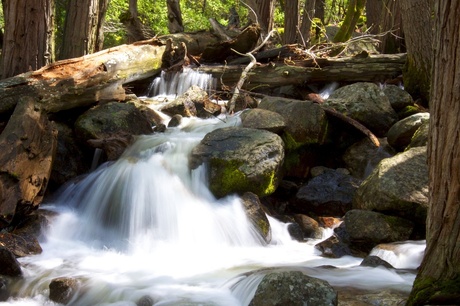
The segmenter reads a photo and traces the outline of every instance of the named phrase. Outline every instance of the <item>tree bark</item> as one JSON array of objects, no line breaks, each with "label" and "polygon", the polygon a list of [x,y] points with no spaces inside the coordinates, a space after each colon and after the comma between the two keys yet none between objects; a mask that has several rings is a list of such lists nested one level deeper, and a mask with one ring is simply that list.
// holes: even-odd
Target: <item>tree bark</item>
[{"label": "tree bark", "polygon": [[267,34],[273,29],[274,21],[273,17],[274,15],[275,4],[275,0],[248,0],[247,2],[250,7],[255,11],[256,15],[255,17],[250,9],[250,19],[254,22],[259,23],[263,34]]},{"label": "tree bark", "polygon": [[430,183],[430,202],[427,221],[427,248],[410,296],[407,305],[460,305],[460,299],[460,130],[460,93],[458,86],[460,82],[460,25],[458,21],[458,14],[460,7],[460,1],[439,0],[436,5],[435,16],[434,55],[431,103],[430,136],[428,146],[428,156]]},{"label": "tree bark", "polygon": [[432,51],[432,28],[433,24],[431,16],[432,10],[432,0],[403,0],[400,2],[402,13],[402,17],[403,25],[406,30],[405,36],[405,40],[408,56],[407,64],[403,72],[404,84],[405,90],[409,92],[414,98],[421,98],[423,102],[427,105],[429,100],[430,95]]},{"label": "tree bark", "polygon": [[[300,29],[300,33],[299,33],[302,37],[302,43],[307,47],[310,45],[312,21],[315,16],[315,14],[316,0],[306,0],[305,3]],[[317,0],[320,1],[322,0]]]},{"label": "tree bark", "polygon": [[381,15],[380,28],[381,33],[390,31],[392,32],[387,34],[381,39],[382,43],[379,50],[383,53],[397,53],[406,52],[406,48],[404,42],[404,32],[400,5],[401,1],[393,0],[384,0],[384,7]]},{"label": "tree bark", "polygon": [[284,14],[284,40],[283,38],[284,44],[291,44],[296,43],[297,31],[299,24],[299,0],[291,0],[286,2]]},{"label": "tree bark", "polygon": [[348,3],[346,15],[341,27],[333,39],[334,42],[344,42],[348,40],[352,37],[353,32],[355,31],[355,27],[359,18],[360,17],[365,6],[366,0],[350,0]]},{"label": "tree bark", "polygon": [[36,70],[48,64],[54,60],[54,41],[53,37],[54,17],[54,0],[39,0],[35,1],[19,0],[3,0],[3,8],[5,29],[2,52],[3,63],[2,77],[7,78],[31,70]]},{"label": "tree bark", "polygon": [[168,29],[171,34],[183,32],[184,30],[179,0],[167,0],[168,20]]},{"label": "tree bark", "polygon": [[49,122],[46,113],[37,106],[33,97],[24,97],[19,100],[18,104],[5,129],[0,136],[0,228],[7,226],[16,218],[20,218],[37,208],[44,195],[51,171],[52,163],[57,145],[57,130],[53,124]]},{"label": "tree bark", "polygon": [[68,4],[62,47],[59,55],[59,59],[65,59],[78,57],[99,51],[103,41],[102,32],[102,24],[108,4],[108,0],[70,0]]},{"label": "tree bark", "polygon": [[[316,61],[310,60],[296,62],[296,65],[289,65],[278,63],[260,64],[253,68],[249,73],[243,88],[249,89],[266,86],[268,87],[288,85],[303,85],[309,82],[358,82],[363,81],[374,82],[380,82],[397,77],[401,74],[406,58],[406,54],[394,54],[392,55],[371,55],[366,58],[357,58],[353,57],[345,58],[316,59]],[[198,69],[202,72],[210,73],[220,81],[221,85],[232,86],[237,83],[245,66],[237,65],[228,65],[226,66],[203,66]]]}]

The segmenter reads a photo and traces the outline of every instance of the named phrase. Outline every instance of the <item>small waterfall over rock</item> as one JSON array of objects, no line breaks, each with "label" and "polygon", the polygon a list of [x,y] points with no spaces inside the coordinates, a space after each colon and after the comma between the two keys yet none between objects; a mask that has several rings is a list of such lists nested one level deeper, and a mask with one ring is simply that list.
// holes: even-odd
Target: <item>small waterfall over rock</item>
[{"label": "small waterfall over rock", "polygon": [[148,96],[175,96],[183,93],[193,85],[195,85],[209,92],[216,87],[216,80],[212,76],[212,75],[193,70],[189,68],[185,68],[180,72],[168,72],[162,71],[160,76],[154,79],[148,90]]}]

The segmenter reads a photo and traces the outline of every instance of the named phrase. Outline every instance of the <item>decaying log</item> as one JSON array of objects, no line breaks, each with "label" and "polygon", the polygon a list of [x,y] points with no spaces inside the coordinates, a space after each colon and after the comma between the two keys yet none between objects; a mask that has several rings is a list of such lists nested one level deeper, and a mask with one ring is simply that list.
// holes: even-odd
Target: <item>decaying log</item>
[{"label": "decaying log", "polygon": [[[363,81],[376,82],[382,82],[387,79],[391,79],[400,75],[406,59],[406,54],[384,54],[380,55],[370,55],[365,58],[361,58],[353,57],[322,59],[299,61],[293,62],[260,64],[253,68],[248,74],[248,78],[245,84],[244,88],[250,90],[256,87],[266,86],[268,87],[288,85],[303,85],[313,82],[359,82]],[[212,74],[216,79],[220,80],[221,85],[232,86],[238,82],[245,67],[244,65],[228,65],[224,66],[200,66],[199,71]]]},{"label": "decaying log", "polygon": [[49,121],[46,112],[39,108],[34,97],[22,97],[19,101],[12,116],[0,137],[0,192],[0,228],[10,223],[14,217],[27,214],[38,206],[42,200],[50,176],[52,164],[57,145],[57,130],[53,123]]},{"label": "decaying log", "polygon": [[27,96],[38,97],[37,102],[44,111],[53,112],[91,105],[97,102],[115,100],[124,100],[126,91],[122,88],[123,84],[154,75],[160,71],[161,61],[164,50],[164,46],[156,40],[151,40],[130,45],[124,45],[81,57],[67,60],[59,61],[35,71],[26,73],[4,80],[0,81],[0,113],[11,112],[19,98]]}]

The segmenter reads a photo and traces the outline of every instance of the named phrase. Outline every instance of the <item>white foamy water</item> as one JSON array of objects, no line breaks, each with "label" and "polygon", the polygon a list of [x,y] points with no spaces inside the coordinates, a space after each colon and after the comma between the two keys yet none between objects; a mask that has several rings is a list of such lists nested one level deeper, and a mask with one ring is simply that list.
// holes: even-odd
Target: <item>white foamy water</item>
[{"label": "white foamy water", "polygon": [[[48,300],[50,280],[59,277],[72,277],[80,280],[81,288],[69,305],[135,305],[142,297],[150,296],[157,305],[248,305],[265,272],[248,273],[266,268],[280,267],[301,269],[309,275],[330,281],[331,285],[371,289],[393,288],[398,290],[409,291],[415,277],[414,273],[402,273],[382,268],[359,267],[361,258],[345,257],[338,259],[323,258],[314,247],[315,242],[299,242],[292,240],[288,233],[286,224],[269,217],[273,239],[267,246],[248,220],[238,197],[232,196],[216,200],[209,191],[203,167],[191,171],[188,166],[189,153],[209,131],[221,127],[240,125],[238,116],[205,120],[195,119],[184,119],[178,128],[168,129],[166,133],[139,137],[117,162],[103,165],[85,177],[69,184],[56,199],[43,207],[58,212],[42,242],[43,254],[20,259],[25,277],[11,286],[13,297],[0,305],[56,305]],[[406,264],[401,260],[399,267],[404,268]],[[323,240],[332,233],[326,231]],[[424,251],[417,247],[418,254]]]}]

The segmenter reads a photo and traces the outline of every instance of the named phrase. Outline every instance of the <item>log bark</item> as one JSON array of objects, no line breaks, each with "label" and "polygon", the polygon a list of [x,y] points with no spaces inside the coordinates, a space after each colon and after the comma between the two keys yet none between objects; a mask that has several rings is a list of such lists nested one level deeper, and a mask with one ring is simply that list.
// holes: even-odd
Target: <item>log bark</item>
[{"label": "log bark", "polygon": [[[365,58],[352,57],[309,60],[294,62],[290,65],[283,63],[272,63],[255,66],[248,74],[248,77],[243,88],[250,90],[252,88],[264,86],[303,85],[310,82],[380,82],[397,77],[401,74],[406,58],[406,54],[393,54],[391,55],[371,55]],[[202,72],[209,73],[218,79],[221,85],[232,86],[238,82],[245,66],[239,65],[232,65],[230,66],[202,66],[198,69]]]},{"label": "log bark", "polygon": [[34,98],[30,97],[24,97],[19,100],[18,104],[5,129],[0,136],[0,182],[0,228],[10,224],[13,220],[27,214],[38,207],[44,195],[51,171],[52,163],[57,145],[57,129],[48,119],[46,112],[38,107]]},{"label": "log bark", "polygon": [[4,80],[0,82],[0,114],[12,112],[19,98],[28,96],[40,98],[36,102],[45,112],[54,112],[92,105],[96,102],[115,100],[124,100],[126,91],[122,88],[123,84],[155,75],[160,71],[164,46],[156,40],[152,40],[130,45],[124,45],[81,57],[67,60],[59,61],[33,72],[26,73]]}]

